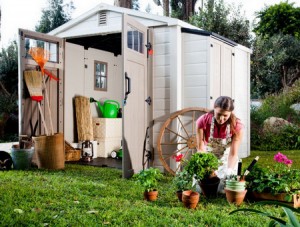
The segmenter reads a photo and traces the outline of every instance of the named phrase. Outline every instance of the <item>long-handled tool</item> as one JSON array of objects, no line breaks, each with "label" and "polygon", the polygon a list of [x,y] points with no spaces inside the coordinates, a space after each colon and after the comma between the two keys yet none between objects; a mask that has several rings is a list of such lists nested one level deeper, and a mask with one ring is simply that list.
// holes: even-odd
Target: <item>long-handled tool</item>
[{"label": "long-handled tool", "polygon": [[30,48],[29,52],[28,52],[37,63],[40,67],[42,72],[43,78],[42,76],[43,87],[45,94],[46,103],[49,114],[49,118],[51,130],[51,135],[55,134],[54,133],[54,132],[51,113],[49,100],[44,77],[45,72],[44,70],[44,66],[49,59],[50,57],[50,53],[42,48],[40,47],[34,47]]},{"label": "long-handled tool", "polygon": [[41,72],[37,71],[24,71],[24,78],[32,100],[37,102],[39,111],[41,116],[42,123],[43,123],[46,135],[49,135],[47,127],[45,122],[44,117],[43,111],[42,111],[40,102],[43,100],[42,87],[42,77]]}]

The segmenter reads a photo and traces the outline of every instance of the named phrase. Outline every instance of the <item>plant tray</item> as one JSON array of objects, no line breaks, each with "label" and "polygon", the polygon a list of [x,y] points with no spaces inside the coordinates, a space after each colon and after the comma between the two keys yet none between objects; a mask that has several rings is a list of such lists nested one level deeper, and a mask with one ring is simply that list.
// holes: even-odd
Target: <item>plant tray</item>
[{"label": "plant tray", "polygon": [[73,149],[71,150],[66,150],[65,153],[65,161],[79,161],[81,157],[81,149]]},{"label": "plant tray", "polygon": [[284,202],[289,204],[295,208],[299,208],[300,206],[300,194],[297,194],[293,195],[293,198],[291,202],[287,201],[286,198],[286,193],[282,193],[274,195],[270,193],[264,193],[252,192],[251,195],[255,200],[272,200],[277,201]]}]

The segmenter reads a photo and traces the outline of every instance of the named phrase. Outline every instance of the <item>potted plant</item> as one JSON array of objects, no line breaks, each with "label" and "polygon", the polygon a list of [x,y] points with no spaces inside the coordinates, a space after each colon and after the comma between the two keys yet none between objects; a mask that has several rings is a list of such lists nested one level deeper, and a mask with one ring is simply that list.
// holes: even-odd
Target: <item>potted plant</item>
[{"label": "potted plant", "polygon": [[144,188],[144,199],[148,200],[149,201],[153,201],[157,199],[158,192],[157,190],[158,182],[163,176],[159,169],[151,167],[150,168],[143,170],[142,170],[138,173],[134,175],[134,177],[138,183],[140,183]]},{"label": "potted plant", "polygon": [[177,172],[173,180],[173,183],[176,188],[176,193],[179,200],[180,201],[182,201],[182,192],[184,191],[191,190],[192,188],[193,177],[184,169],[185,170]]},{"label": "potted plant", "polygon": [[300,186],[300,170],[291,168],[293,161],[289,159],[282,153],[278,152],[278,153],[274,155],[274,165],[265,167],[262,167],[258,165],[246,176],[247,186],[248,191],[250,191],[252,196],[256,199],[261,199],[274,200],[288,202],[294,202],[294,206],[300,206],[296,204],[299,196]]},{"label": "potted plant", "polygon": [[193,154],[190,159],[187,163],[185,167],[184,167],[186,171],[194,177],[198,182],[203,194],[207,197],[214,195],[216,195],[219,183],[220,183],[220,179],[214,173],[217,169],[219,165],[219,161],[217,157],[213,154],[211,153],[200,152]]}]

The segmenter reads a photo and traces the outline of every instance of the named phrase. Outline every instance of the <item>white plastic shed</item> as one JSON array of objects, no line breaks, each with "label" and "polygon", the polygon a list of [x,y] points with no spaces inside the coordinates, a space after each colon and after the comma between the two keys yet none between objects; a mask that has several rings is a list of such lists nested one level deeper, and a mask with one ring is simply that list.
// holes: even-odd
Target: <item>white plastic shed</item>
[{"label": "white plastic shed", "polygon": [[[235,113],[241,119],[245,126],[244,138],[239,153],[240,157],[247,157],[250,152],[250,56],[251,50],[213,33],[202,30],[178,19],[154,15],[137,11],[104,4],[98,6],[52,31],[47,35],[20,29],[20,82],[24,70],[36,65],[33,60],[27,58],[25,46],[33,40],[43,40],[54,53],[52,59],[46,65],[51,72],[60,78],[60,82],[50,88],[55,99],[59,114],[55,116],[55,130],[64,132],[65,140],[76,143],[73,99],[77,95],[92,97],[98,100],[113,99],[122,104],[126,98],[126,104],[123,108],[123,176],[128,177],[142,169],[142,163],[143,143],[147,126],[154,122],[150,143],[154,148],[155,154],[158,133],[163,122],[159,120],[178,110],[193,106],[211,108],[215,98],[221,95],[231,96],[235,100],[236,108]],[[95,62],[107,63],[107,90],[95,89],[94,70]],[[28,118],[24,112],[24,106],[29,105],[22,95],[20,116],[20,134],[28,133]],[[146,47],[146,43],[151,43],[154,55],[149,55]],[[163,168],[156,154],[153,166]],[[92,116],[98,116],[96,107],[92,109]],[[149,96],[151,100],[150,105],[145,101]],[[21,82],[20,90],[22,94],[23,86]]]}]

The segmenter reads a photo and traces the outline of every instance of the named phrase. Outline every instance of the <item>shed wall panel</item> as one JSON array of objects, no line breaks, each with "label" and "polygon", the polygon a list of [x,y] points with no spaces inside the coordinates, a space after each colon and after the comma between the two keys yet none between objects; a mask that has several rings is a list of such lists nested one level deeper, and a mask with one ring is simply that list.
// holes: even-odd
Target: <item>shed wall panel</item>
[{"label": "shed wall panel", "polygon": [[207,67],[209,56],[208,41],[208,37],[194,34],[184,33],[182,35],[182,47],[183,59],[182,57],[183,70],[182,74],[183,76],[182,81],[183,81],[182,85],[183,91],[182,98],[183,102],[182,104],[182,108],[197,106],[207,108],[208,93],[207,89],[208,85],[208,67]]},{"label": "shed wall panel", "polygon": [[239,157],[246,157],[250,155],[250,83],[249,85],[250,77],[250,53],[236,48],[235,51],[235,88],[234,86],[235,94],[235,113],[241,120],[244,125],[244,131],[243,138],[239,152]]}]

